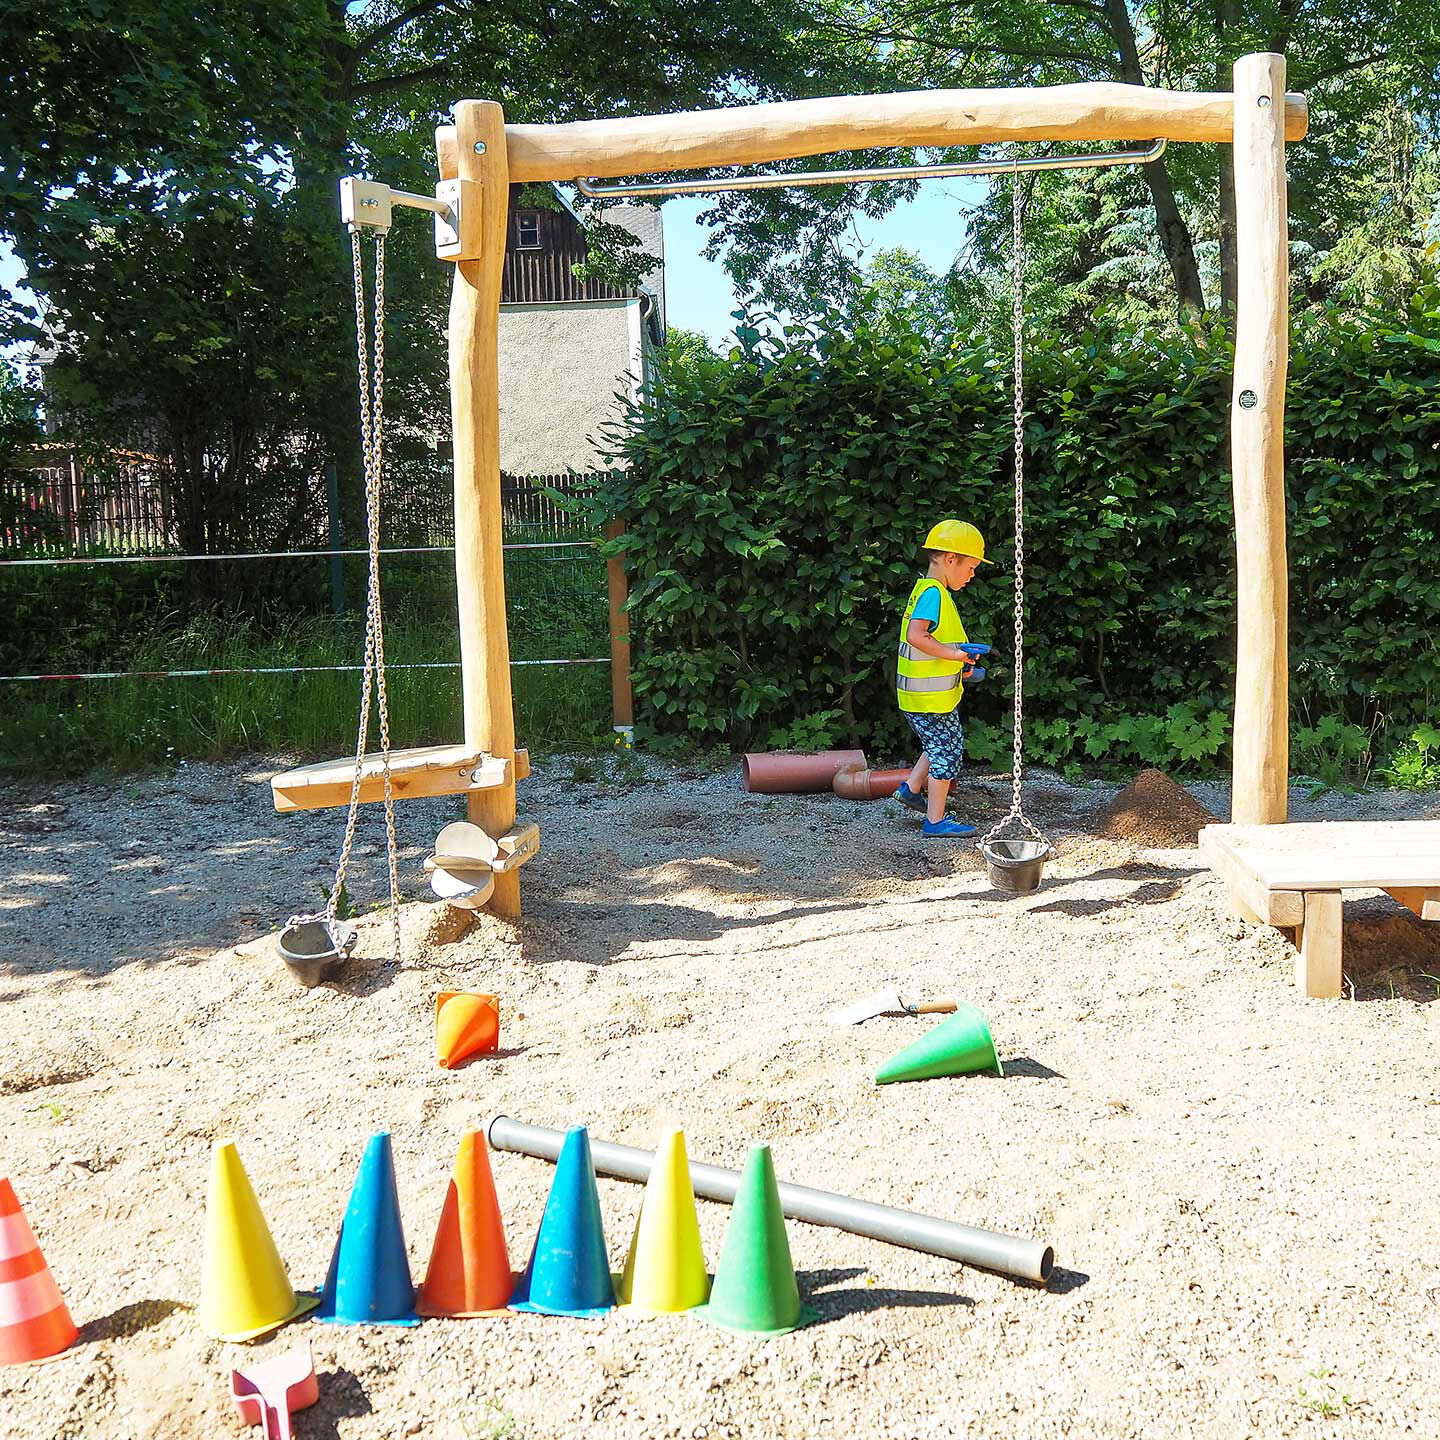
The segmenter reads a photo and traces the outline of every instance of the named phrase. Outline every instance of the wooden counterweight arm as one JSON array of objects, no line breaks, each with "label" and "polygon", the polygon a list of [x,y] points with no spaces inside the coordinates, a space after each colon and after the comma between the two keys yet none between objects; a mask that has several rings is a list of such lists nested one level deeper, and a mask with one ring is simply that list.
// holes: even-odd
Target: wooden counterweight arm
[{"label": "wooden counterweight arm", "polygon": [[[1231,93],[1188,93],[1106,82],[1011,90],[940,90],[811,99],[729,108],[546,125],[506,125],[508,172],[511,181],[566,181],[578,177],[613,177],[732,165],[750,165],[842,151],[905,146],[940,147],[1010,141],[1232,141],[1234,101]],[[1285,140],[1299,140],[1307,132],[1308,112],[1304,95],[1285,95]],[[459,173],[454,126],[437,130],[440,176],[449,180]]]}]

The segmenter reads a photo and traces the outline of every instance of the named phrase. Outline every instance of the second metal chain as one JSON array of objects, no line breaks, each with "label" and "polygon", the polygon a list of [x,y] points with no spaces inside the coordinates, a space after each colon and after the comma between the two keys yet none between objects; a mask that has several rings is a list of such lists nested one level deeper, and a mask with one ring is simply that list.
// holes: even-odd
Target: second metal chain
[{"label": "second metal chain", "polygon": [[1013,401],[1014,539],[1013,671],[1014,675],[1012,781],[1012,802],[1010,810],[984,837],[987,842],[995,838],[1011,820],[1018,821],[1034,839],[1048,845],[1048,841],[1025,816],[1022,809],[1025,558],[1024,518],[1024,380],[1023,357],[1024,311],[1024,255],[1019,165],[1012,176],[1012,265]]},{"label": "second metal chain", "polygon": [[398,854],[389,756],[390,744],[379,567],[381,481],[383,472],[384,297],[385,234],[376,234],[376,258],[373,386],[369,371],[364,299],[364,277],[359,230],[351,230],[355,297],[360,423],[365,480],[368,557],[367,598],[362,689],[351,794],[340,858],[327,904],[326,919],[332,934],[355,837],[372,690],[378,701],[393,950],[397,964],[400,958]]}]

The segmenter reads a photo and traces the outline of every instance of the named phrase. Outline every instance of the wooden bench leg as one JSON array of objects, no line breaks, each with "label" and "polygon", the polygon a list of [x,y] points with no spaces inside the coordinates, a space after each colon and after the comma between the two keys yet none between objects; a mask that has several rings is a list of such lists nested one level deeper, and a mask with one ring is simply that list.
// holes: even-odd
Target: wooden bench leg
[{"label": "wooden bench leg", "polygon": [[1338,998],[1342,991],[1343,942],[1342,895],[1338,892],[1306,892],[1304,922],[1297,932],[1298,952],[1296,967],[1296,981],[1302,995],[1311,998]]}]

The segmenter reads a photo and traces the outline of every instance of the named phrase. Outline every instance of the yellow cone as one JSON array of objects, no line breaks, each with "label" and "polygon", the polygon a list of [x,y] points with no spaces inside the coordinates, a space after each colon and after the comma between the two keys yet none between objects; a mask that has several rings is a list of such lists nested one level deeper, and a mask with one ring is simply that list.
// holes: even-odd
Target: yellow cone
[{"label": "yellow cone", "polygon": [[311,1296],[296,1297],[233,1141],[217,1141],[213,1150],[202,1265],[200,1319],[202,1329],[221,1340],[240,1341],[258,1337],[315,1307],[317,1299]]},{"label": "yellow cone", "polygon": [[703,1256],[683,1131],[672,1129],[661,1140],[644,1194],[641,1210],[617,1293],[621,1304],[653,1313],[683,1312],[706,1302],[710,1287]]}]

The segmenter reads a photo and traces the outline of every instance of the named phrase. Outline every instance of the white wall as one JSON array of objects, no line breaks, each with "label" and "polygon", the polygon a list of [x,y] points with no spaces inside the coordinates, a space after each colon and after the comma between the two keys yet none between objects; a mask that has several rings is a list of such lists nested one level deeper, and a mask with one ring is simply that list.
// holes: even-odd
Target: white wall
[{"label": "white wall", "polygon": [[553,474],[569,469],[596,469],[600,460],[592,441],[603,424],[618,412],[615,391],[633,394],[641,371],[640,300],[639,299],[501,305],[499,321],[499,404],[501,469],[510,474]]}]

